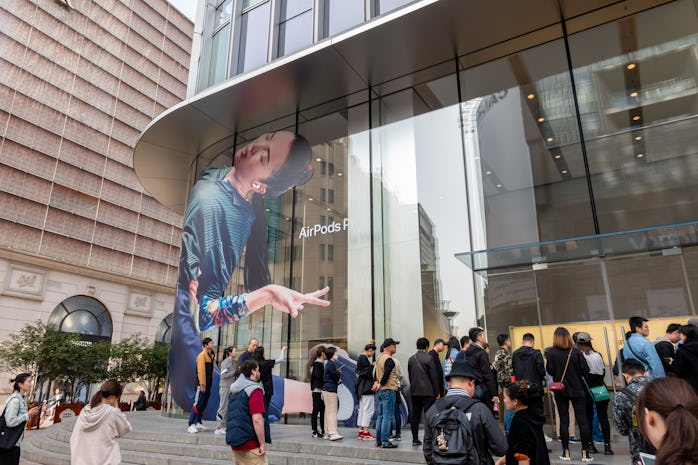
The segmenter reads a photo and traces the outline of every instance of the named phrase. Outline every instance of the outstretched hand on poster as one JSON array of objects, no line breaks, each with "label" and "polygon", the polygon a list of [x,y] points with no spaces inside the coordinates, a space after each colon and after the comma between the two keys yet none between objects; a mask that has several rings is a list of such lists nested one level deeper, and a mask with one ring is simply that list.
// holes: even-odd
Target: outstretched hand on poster
[{"label": "outstretched hand on poster", "polygon": [[289,314],[293,318],[297,318],[299,310],[303,310],[305,304],[311,304],[325,307],[329,306],[332,302],[320,298],[329,292],[329,287],[324,288],[310,293],[302,294],[301,293],[283,286],[271,284],[251,292],[246,295],[248,310],[252,312],[266,305],[272,305],[275,309]]}]

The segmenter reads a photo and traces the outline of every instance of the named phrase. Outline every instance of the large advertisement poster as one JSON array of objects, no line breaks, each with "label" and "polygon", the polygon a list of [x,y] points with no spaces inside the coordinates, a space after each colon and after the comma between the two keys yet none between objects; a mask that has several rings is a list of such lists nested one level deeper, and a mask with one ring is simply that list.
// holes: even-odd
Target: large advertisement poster
[{"label": "large advertisement poster", "polygon": [[[329,287],[306,294],[269,282],[266,224],[262,199],[277,197],[293,187],[304,184],[312,177],[311,146],[304,137],[290,132],[280,131],[264,134],[234,153],[232,168],[209,168],[203,172],[191,190],[185,212],[168,369],[172,398],[184,410],[190,410],[205,397],[204,419],[214,419],[219,402],[218,391],[219,373],[215,363],[211,389],[200,387],[196,366],[196,358],[202,351],[200,332],[237,321],[268,305],[295,318],[306,304],[328,306],[330,302],[321,298],[328,292]],[[245,294],[223,295],[233,272],[243,259],[244,255]]]}]

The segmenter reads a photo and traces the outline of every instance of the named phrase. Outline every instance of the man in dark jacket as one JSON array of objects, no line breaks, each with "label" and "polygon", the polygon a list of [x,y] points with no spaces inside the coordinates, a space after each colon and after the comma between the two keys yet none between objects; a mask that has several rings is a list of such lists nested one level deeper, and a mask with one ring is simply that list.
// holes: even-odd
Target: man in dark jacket
[{"label": "man in dark jacket", "polygon": [[441,363],[440,354],[445,348],[445,341],[439,338],[434,341],[433,347],[428,353],[433,359],[437,374],[438,374],[439,384],[437,399],[442,396],[445,392],[445,385],[444,380],[443,369]]},{"label": "man in dark jacket", "polygon": [[680,334],[679,330],[681,325],[676,323],[672,323],[668,325],[664,336],[657,337],[654,343],[657,352],[667,375],[675,375],[672,365],[676,351],[676,345],[680,339]]},{"label": "man in dark jacket", "polygon": [[475,447],[481,464],[493,464],[492,454],[502,456],[507,452],[507,442],[505,436],[491,412],[482,402],[472,400],[479,377],[465,360],[456,360],[447,378],[449,385],[448,393],[430,408],[425,415],[425,429],[423,451],[427,465],[432,465],[435,420],[440,412],[454,406],[464,411],[473,426]]},{"label": "man in dark jacket", "polygon": [[480,400],[492,411],[494,403],[499,401],[498,396],[498,390],[496,377],[492,370],[488,355],[484,348],[483,344],[486,343],[484,330],[479,327],[474,327],[469,330],[469,335],[471,343],[466,352],[466,361],[482,381],[482,385],[477,389],[475,397]]},{"label": "man in dark jacket", "polygon": [[529,400],[529,408],[537,410],[543,414],[543,397],[544,393],[543,388],[546,376],[545,371],[545,367],[542,355],[539,350],[534,349],[535,341],[534,335],[530,333],[525,333],[522,339],[522,346],[513,353],[512,362],[513,374],[516,380],[526,379],[538,388],[531,392],[531,397]]},{"label": "man in dark jacket", "polygon": [[426,412],[434,403],[439,392],[439,375],[434,364],[434,360],[427,352],[429,345],[429,340],[423,337],[416,341],[417,352],[408,359],[408,373],[410,384],[411,410],[411,415],[410,422],[413,440],[412,445],[417,446],[422,444],[418,436],[419,423],[423,412]]},{"label": "man in dark jacket", "polygon": [[683,343],[679,345],[673,365],[674,372],[680,377],[686,380],[698,394],[698,327],[691,325],[685,325],[680,327],[681,336]]}]

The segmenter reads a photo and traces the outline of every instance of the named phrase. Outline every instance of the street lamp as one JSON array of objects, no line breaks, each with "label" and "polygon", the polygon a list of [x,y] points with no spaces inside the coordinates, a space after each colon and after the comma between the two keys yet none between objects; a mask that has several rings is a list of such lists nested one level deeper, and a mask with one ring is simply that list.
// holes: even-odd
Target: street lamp
[{"label": "street lamp", "polygon": [[450,309],[450,305],[451,301],[447,300],[443,300],[439,303],[441,303],[441,312],[443,316],[447,319],[448,325],[449,336],[453,336],[453,323],[452,325],[453,320],[460,312]]}]

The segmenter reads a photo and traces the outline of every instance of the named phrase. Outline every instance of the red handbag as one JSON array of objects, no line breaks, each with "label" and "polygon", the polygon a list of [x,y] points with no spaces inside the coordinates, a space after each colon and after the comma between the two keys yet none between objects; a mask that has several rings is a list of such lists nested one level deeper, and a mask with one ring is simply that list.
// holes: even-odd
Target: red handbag
[{"label": "red handbag", "polygon": [[570,359],[571,355],[572,349],[570,349],[567,359],[565,367],[560,381],[555,381],[550,383],[548,387],[549,391],[556,392],[563,392],[567,389],[564,383],[564,380]]}]

